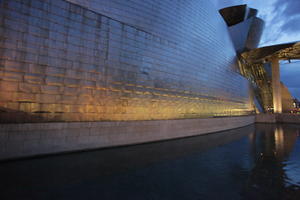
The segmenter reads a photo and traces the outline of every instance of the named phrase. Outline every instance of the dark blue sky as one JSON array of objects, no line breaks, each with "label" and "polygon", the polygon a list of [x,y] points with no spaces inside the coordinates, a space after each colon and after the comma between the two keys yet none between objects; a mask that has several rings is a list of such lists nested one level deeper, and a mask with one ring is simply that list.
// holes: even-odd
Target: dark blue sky
[{"label": "dark blue sky", "polygon": [[[261,41],[260,46],[266,46],[297,41],[300,41],[300,0],[211,0],[216,4],[219,9],[225,7],[242,4],[247,4],[251,7],[259,10],[258,17],[262,18],[266,22],[265,27],[263,35]],[[288,87],[293,96],[298,98],[300,100],[300,61],[292,61],[292,64],[281,64],[281,79],[284,84]]]},{"label": "dark blue sky", "polygon": [[216,4],[218,8],[221,8],[229,6],[243,4],[247,4],[251,7],[255,8],[259,10],[258,16],[266,21],[266,26],[262,38],[260,46],[266,46],[274,44],[284,43],[292,41],[296,41],[300,40],[300,0],[213,0]]}]

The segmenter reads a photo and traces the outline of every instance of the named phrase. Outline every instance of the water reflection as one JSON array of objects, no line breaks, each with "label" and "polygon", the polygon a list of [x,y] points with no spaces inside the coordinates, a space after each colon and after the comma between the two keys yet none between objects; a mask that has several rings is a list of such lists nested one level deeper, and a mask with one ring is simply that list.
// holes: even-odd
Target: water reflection
[{"label": "water reflection", "polygon": [[299,128],[292,125],[282,125],[278,126],[270,125],[257,125],[255,134],[252,140],[253,156],[255,159],[255,165],[250,172],[248,181],[244,195],[249,199],[296,199],[300,197],[293,193],[298,193],[298,188],[290,187],[292,188],[287,187],[286,183],[289,179],[286,173],[286,166],[287,166],[290,153],[294,150],[295,145],[298,136]]},{"label": "water reflection", "polygon": [[277,125],[259,124],[259,125],[203,136],[171,141],[81,153],[5,163],[0,163],[0,186],[3,190],[0,194],[0,199],[165,199],[276,199],[300,199],[300,154],[299,125]]}]

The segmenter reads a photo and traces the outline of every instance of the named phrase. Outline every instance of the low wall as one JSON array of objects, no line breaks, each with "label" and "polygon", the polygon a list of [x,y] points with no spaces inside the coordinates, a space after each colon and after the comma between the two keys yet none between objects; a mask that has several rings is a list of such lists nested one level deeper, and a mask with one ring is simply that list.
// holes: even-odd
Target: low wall
[{"label": "low wall", "polygon": [[290,114],[286,113],[288,114],[262,114],[256,115],[255,119],[256,123],[291,123],[300,124],[300,115],[294,114]]},{"label": "low wall", "polygon": [[300,115],[294,114],[281,114],[276,116],[276,121],[279,123],[293,123],[300,124]]},{"label": "low wall", "polygon": [[100,148],[149,142],[185,137],[193,136],[215,132],[237,128],[253,124],[255,120],[255,116],[246,116],[242,117],[213,118],[205,119],[164,120],[152,121],[113,122],[97,122],[51,123],[14,124],[0,124],[0,160],[40,155]]},{"label": "low wall", "polygon": [[276,115],[274,114],[258,114],[260,115],[256,115],[255,118],[255,122],[258,123],[276,123]]}]

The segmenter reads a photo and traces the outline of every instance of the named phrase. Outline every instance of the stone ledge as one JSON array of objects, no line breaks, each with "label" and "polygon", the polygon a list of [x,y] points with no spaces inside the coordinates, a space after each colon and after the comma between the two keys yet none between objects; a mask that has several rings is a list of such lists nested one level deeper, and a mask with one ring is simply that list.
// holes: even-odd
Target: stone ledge
[{"label": "stone ledge", "polygon": [[258,123],[276,123],[277,119],[276,121],[276,114],[259,114],[255,116],[255,122]]},{"label": "stone ledge", "polygon": [[220,118],[198,119],[170,120],[144,121],[116,122],[87,122],[65,123],[43,123],[21,124],[0,124],[0,130],[1,145],[0,154],[0,160],[10,159],[48,154],[76,151],[109,147],[144,143],[200,135],[237,128],[253,124],[255,120],[255,116],[246,116],[242,117],[232,117]]},{"label": "stone ledge", "polygon": [[282,114],[260,114],[255,116],[255,122],[258,123],[291,123],[300,124],[300,115],[294,114],[284,113]]}]

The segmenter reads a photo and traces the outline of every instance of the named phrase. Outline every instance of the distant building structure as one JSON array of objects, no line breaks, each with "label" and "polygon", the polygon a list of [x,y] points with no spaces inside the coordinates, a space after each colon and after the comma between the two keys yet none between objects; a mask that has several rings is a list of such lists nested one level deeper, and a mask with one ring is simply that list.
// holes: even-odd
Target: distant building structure
[{"label": "distant building structure", "polygon": [[292,113],[300,113],[300,101],[296,98],[294,98],[293,101],[293,108]]},{"label": "distant building structure", "polygon": [[300,103],[298,99],[296,98],[293,99],[293,104],[294,108],[300,108]]}]

